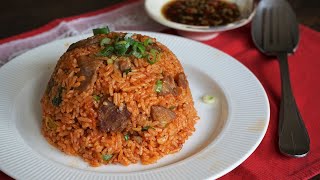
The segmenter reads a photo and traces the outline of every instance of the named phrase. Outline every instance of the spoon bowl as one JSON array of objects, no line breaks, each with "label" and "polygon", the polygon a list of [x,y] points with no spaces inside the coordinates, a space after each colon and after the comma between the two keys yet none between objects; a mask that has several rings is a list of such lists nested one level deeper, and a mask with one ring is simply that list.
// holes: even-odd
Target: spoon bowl
[{"label": "spoon bowl", "polygon": [[286,0],[262,0],[258,6],[257,10],[252,22],[252,35],[253,41],[259,50],[267,55],[276,56],[278,59],[280,66],[282,89],[282,95],[279,116],[279,130],[278,128],[279,140],[278,144],[279,146],[280,152],[286,155],[294,157],[301,157],[306,156],[310,149],[310,139],[295,101],[291,88],[289,71],[287,57],[288,54],[292,54],[297,48],[299,40],[299,30],[297,21],[294,12]]}]

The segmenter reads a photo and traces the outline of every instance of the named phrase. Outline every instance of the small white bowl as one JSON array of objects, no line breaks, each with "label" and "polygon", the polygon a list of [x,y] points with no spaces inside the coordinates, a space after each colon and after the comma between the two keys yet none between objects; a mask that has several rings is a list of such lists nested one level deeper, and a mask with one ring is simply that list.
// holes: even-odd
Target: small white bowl
[{"label": "small white bowl", "polygon": [[238,5],[240,12],[240,20],[225,25],[217,26],[196,26],[178,23],[169,20],[163,15],[162,10],[163,6],[167,4],[170,0],[145,0],[145,7],[146,11],[150,17],[159,23],[166,26],[176,29],[179,34],[194,40],[203,41],[211,39],[217,36],[219,32],[230,30],[243,26],[250,22],[253,17],[255,13],[256,4],[255,0],[226,0],[226,1],[235,3]]}]

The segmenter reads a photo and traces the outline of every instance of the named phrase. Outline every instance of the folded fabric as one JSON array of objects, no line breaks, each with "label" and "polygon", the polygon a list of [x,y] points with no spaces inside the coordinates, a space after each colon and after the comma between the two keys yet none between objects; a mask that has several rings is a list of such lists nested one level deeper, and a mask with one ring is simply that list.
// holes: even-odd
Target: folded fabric
[{"label": "folded fabric", "polygon": [[281,95],[281,84],[279,66],[276,58],[265,56],[256,49],[251,39],[250,29],[250,25],[233,31],[223,33],[215,39],[205,43],[221,50],[236,58],[253,72],[260,81],[265,89],[269,98],[271,114],[270,119],[270,123],[266,134],[262,142],[256,150],[245,162],[229,173],[220,179],[308,179],[320,173],[320,146],[319,135],[320,123],[319,119],[320,115],[319,107],[320,97],[320,83],[319,79],[320,73],[319,69],[320,65],[319,57],[320,43],[320,33],[312,30],[304,26],[300,26],[300,33],[301,37],[298,49],[292,56],[289,56],[289,63],[291,82],[294,95],[302,117],[304,121],[310,137],[311,142],[310,146],[311,150],[307,156],[302,158],[291,158],[281,155],[278,149],[278,124],[279,110]]}]

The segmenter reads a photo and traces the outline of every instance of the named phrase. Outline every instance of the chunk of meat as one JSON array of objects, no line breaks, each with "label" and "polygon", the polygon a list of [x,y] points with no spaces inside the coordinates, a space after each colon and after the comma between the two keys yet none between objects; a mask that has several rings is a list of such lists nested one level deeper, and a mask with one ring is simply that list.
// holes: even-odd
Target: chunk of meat
[{"label": "chunk of meat", "polygon": [[141,136],[134,136],[131,138],[139,144],[143,143],[141,142],[143,141]]},{"label": "chunk of meat", "polygon": [[157,105],[153,105],[152,107],[151,105],[151,116],[154,121],[159,121],[160,123],[160,127],[164,127],[169,123],[176,118],[176,114],[171,110],[162,106]]},{"label": "chunk of meat", "polygon": [[131,64],[130,60],[126,59],[123,59],[119,61],[119,68],[122,73],[127,71],[131,69],[132,67],[132,62]]},{"label": "chunk of meat", "polygon": [[178,86],[183,88],[187,88],[188,86],[188,82],[184,73],[182,71],[180,74],[179,72],[176,76],[175,80]]},{"label": "chunk of meat", "polygon": [[80,70],[77,74],[78,77],[83,76],[85,77],[85,80],[81,81],[80,87],[79,85],[76,89],[76,90],[83,91],[87,90],[88,88],[94,84],[97,78],[97,71],[100,66],[103,62],[100,60],[95,59],[88,56],[80,56],[77,60],[78,66],[80,69]]},{"label": "chunk of meat", "polygon": [[110,102],[107,98],[103,98],[100,103],[98,109],[98,126],[101,132],[120,132],[124,130],[127,126],[130,119],[131,114],[127,109],[125,106],[121,111],[114,103]]},{"label": "chunk of meat", "polygon": [[67,48],[67,52],[77,48],[86,47],[91,45],[100,43],[100,41],[101,41],[103,37],[101,36],[95,36],[85,39],[81,40],[70,45],[68,49]]},{"label": "chunk of meat", "polygon": [[168,76],[166,74],[162,80],[162,89],[160,93],[159,94],[159,95],[163,95],[172,94],[175,96],[179,95],[178,94],[178,90],[177,90],[175,82],[172,76]]}]

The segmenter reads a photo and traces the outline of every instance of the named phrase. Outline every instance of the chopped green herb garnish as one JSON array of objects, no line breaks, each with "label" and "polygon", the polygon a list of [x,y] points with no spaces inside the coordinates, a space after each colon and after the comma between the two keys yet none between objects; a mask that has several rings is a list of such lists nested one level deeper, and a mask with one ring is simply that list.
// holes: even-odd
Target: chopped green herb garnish
[{"label": "chopped green herb garnish", "polygon": [[175,106],[170,106],[169,109],[171,110],[173,110],[177,107]]},{"label": "chopped green herb garnish", "polygon": [[134,34],[128,33],[127,33],[124,38],[124,39],[128,44],[133,45],[136,41],[130,37],[134,36],[132,35]]},{"label": "chopped green herb garnish", "polygon": [[63,87],[59,87],[58,90],[57,94],[52,100],[52,104],[55,106],[59,106],[61,104],[62,100],[62,92],[64,88]]},{"label": "chopped green herb garnish", "polygon": [[146,126],[142,128],[142,131],[147,131],[150,127],[151,126]]},{"label": "chopped green herb garnish", "polygon": [[125,141],[128,141],[130,137],[129,138],[129,134],[126,134],[124,137]]},{"label": "chopped green herb garnish", "polygon": [[97,56],[110,56],[114,51],[114,47],[110,46],[108,46],[106,47],[98,53],[97,52]]},{"label": "chopped green herb garnish", "polygon": [[133,51],[132,54],[133,55],[138,58],[142,58],[144,56],[142,54],[136,51]]},{"label": "chopped green herb garnish", "polygon": [[106,155],[102,155],[103,160],[105,161],[109,161],[113,156],[112,154],[104,154]]},{"label": "chopped green herb garnish", "polygon": [[210,95],[206,95],[202,97],[202,100],[205,102],[203,103],[211,104],[215,102],[215,97]]},{"label": "chopped green herb garnish", "polygon": [[93,95],[93,99],[97,102],[100,101],[100,96],[96,95]]},{"label": "chopped green herb garnish", "polygon": [[115,44],[119,44],[124,45],[127,47],[131,46],[130,45],[128,42],[123,40],[124,41],[120,41]]},{"label": "chopped green herb garnish", "polygon": [[62,101],[61,97],[57,96],[59,97],[54,97],[52,100],[52,104],[55,106],[59,106],[60,105]]},{"label": "chopped green herb garnish", "polygon": [[136,41],[134,39],[130,38],[129,37],[126,41],[131,45],[133,45]]},{"label": "chopped green herb garnish", "polygon": [[130,45],[127,41],[120,41],[116,43],[115,44],[114,46],[115,52],[118,56],[119,55],[125,55]]},{"label": "chopped green herb garnish", "polygon": [[93,29],[93,33],[94,35],[101,34],[108,34],[110,31],[108,26],[106,27]]},{"label": "chopped green herb garnish", "polygon": [[118,42],[120,39],[121,38],[117,35],[116,34],[115,41],[116,42]]},{"label": "chopped green herb garnish", "polygon": [[159,52],[157,50],[153,49],[150,50],[150,54],[148,54],[147,58],[149,63],[152,64],[156,63],[158,59],[158,56]]},{"label": "chopped green herb garnish", "polygon": [[[96,54],[96,56],[99,56],[108,57],[112,55],[123,56],[131,56],[131,55],[137,58],[144,58],[151,64],[153,64],[157,62],[159,52],[154,49],[148,50],[151,49],[146,47],[154,42],[149,38],[144,41],[145,42],[140,42],[131,38],[134,34],[130,33],[128,33],[123,37],[121,37],[116,35],[112,40],[109,38],[103,38],[100,42],[100,47],[106,47]],[[102,34],[109,33],[109,29],[107,28],[103,28],[99,29],[95,29],[93,30],[95,34]],[[115,59],[111,60],[107,60],[108,64],[113,64],[114,60]]]},{"label": "chopped green herb garnish", "polygon": [[147,45],[152,44],[152,40],[149,38],[144,41],[144,46],[149,46]]},{"label": "chopped green herb garnish", "polygon": [[132,55],[133,55],[138,58],[142,58],[145,53],[145,48],[141,42],[134,42],[132,48]]},{"label": "chopped green herb garnish", "polygon": [[125,69],[124,72],[127,74],[133,70],[130,68],[129,69]]},{"label": "chopped green herb garnish", "polygon": [[100,42],[100,46],[106,46],[104,45],[110,44],[111,40],[110,38],[103,38]]},{"label": "chopped green herb garnish", "polygon": [[137,44],[137,48],[141,53],[142,54],[146,53],[145,52],[145,48],[142,43],[135,43]]},{"label": "chopped green herb garnish", "polygon": [[129,33],[127,33],[124,38],[125,41],[126,39],[126,41],[134,35],[135,34]]},{"label": "chopped green herb garnish", "polygon": [[113,64],[113,59],[108,59],[107,62],[107,64]]},{"label": "chopped green herb garnish", "polygon": [[157,80],[156,82],[156,86],[155,91],[159,93],[162,91],[162,85],[163,87],[162,82],[161,80]]}]

